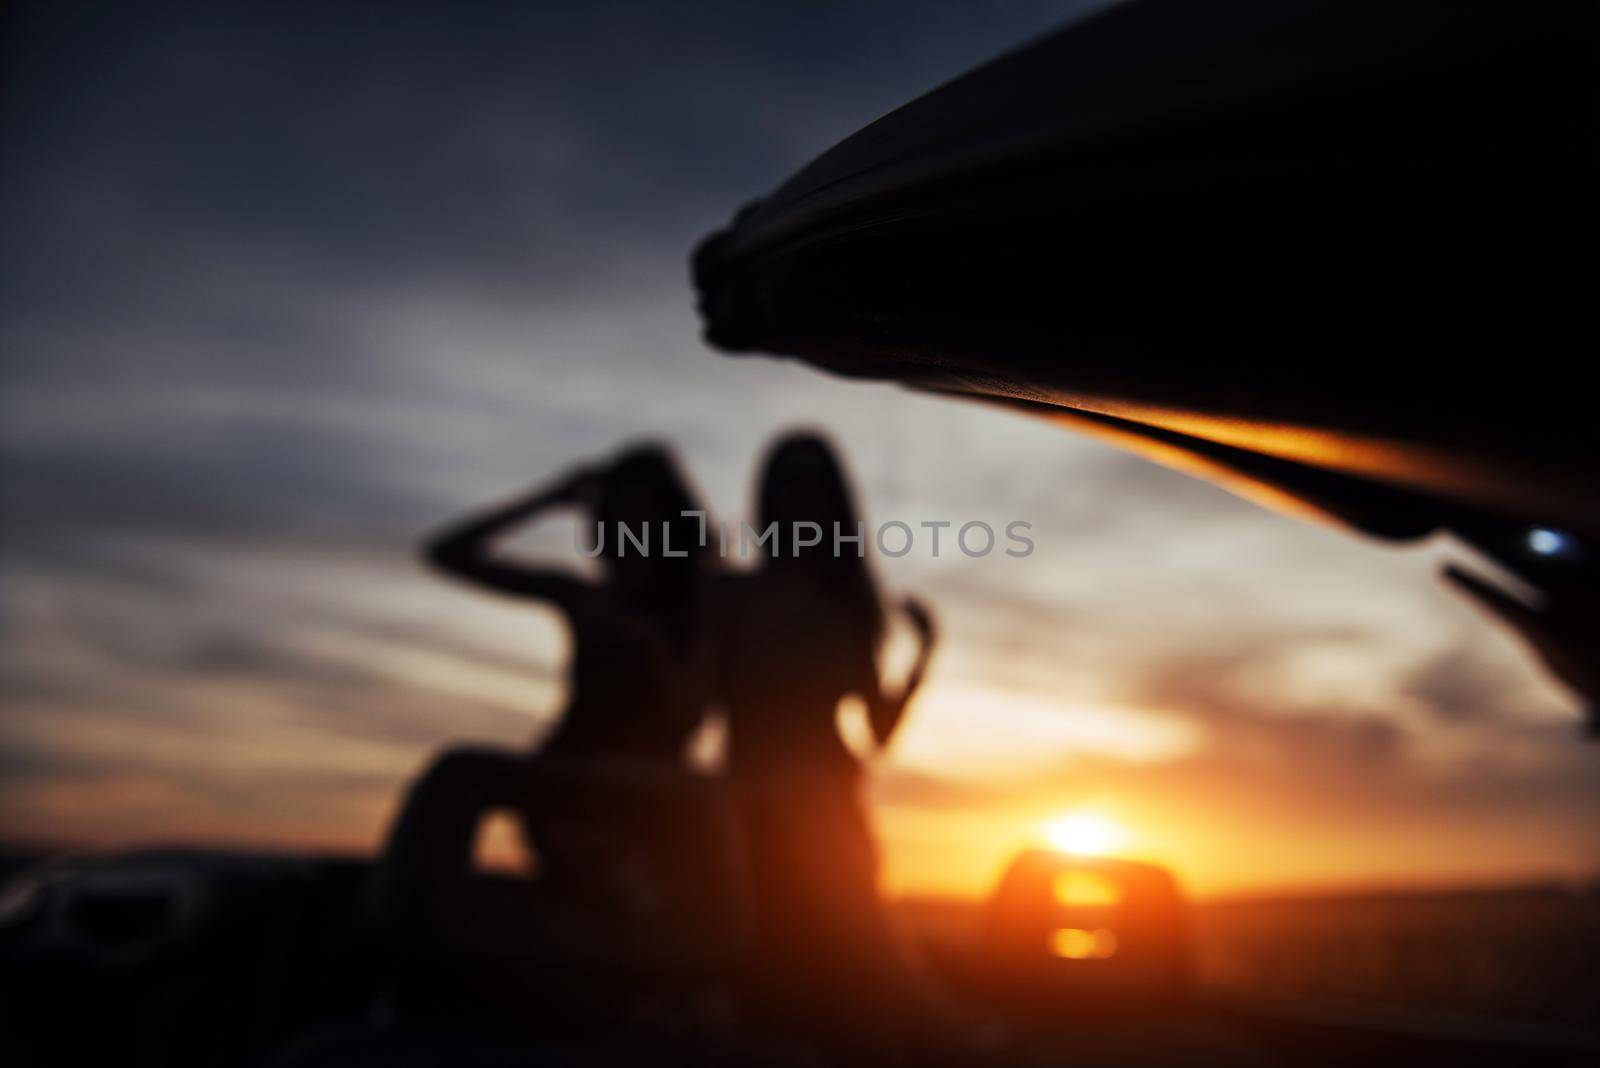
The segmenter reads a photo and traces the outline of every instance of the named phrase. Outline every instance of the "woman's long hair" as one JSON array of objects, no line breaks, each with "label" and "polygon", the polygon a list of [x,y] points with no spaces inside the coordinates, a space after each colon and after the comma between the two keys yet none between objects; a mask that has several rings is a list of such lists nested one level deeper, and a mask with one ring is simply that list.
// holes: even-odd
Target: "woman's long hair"
[{"label": "woman's long hair", "polygon": [[[667,624],[673,640],[687,640],[694,625],[699,587],[698,574],[703,552],[700,521],[683,511],[704,511],[689,488],[668,448],[654,443],[642,443],[623,450],[600,475],[600,489],[592,514],[602,543],[602,556],[610,567],[615,567],[622,539],[619,524],[640,536],[647,526],[649,551],[641,556],[648,564],[650,578],[641,592],[647,606]],[[628,556],[636,555],[630,543]],[[666,555],[668,544],[675,555]]]},{"label": "woman's long hair", "polygon": [[[827,439],[814,432],[787,433],[770,447],[762,471],[759,492],[759,523],[764,532],[774,521],[779,526],[771,554],[774,561],[804,560],[817,577],[865,628],[875,649],[881,642],[886,624],[883,608],[866,554],[872,536],[861,527],[850,484],[837,453]],[[795,523],[816,523],[821,529],[821,541],[816,545],[798,548]],[[860,534],[863,540],[835,544],[835,529],[845,538]]]}]

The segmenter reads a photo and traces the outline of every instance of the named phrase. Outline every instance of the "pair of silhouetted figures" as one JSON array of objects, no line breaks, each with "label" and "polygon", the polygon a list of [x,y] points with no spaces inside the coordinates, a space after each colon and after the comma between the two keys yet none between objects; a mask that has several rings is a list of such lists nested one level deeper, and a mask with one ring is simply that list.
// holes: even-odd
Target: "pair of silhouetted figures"
[{"label": "pair of silhouetted figures", "polygon": [[[878,747],[888,743],[921,681],[935,638],[930,614],[911,598],[901,606],[919,637],[918,655],[901,685],[889,686],[878,664],[889,616],[859,542],[835,543],[832,532],[857,533],[856,507],[839,460],[824,438],[791,433],[770,449],[760,480],[758,529],[778,528],[758,566],[737,571],[720,566],[719,539],[694,512],[699,509],[667,450],[635,446],[602,468],[580,469],[555,486],[452,526],[427,547],[435,566],[489,589],[554,605],[564,614],[572,636],[570,695],[555,731],[535,753],[455,749],[437,760],[413,787],[392,835],[383,869],[384,910],[392,929],[435,956],[465,955],[480,974],[485,957],[588,963],[614,976],[727,965],[756,1010],[817,1028],[894,1033],[892,1019],[919,1016],[920,985],[879,907],[875,842],[859,798],[861,765],[837,729],[841,701],[858,697]],[[511,562],[494,551],[496,537],[548,510],[576,506],[598,538],[599,579]],[[519,815],[541,865],[533,889],[497,890],[473,874],[472,846],[480,819],[493,808]],[[727,716],[725,775],[695,774],[685,761],[688,743],[714,708]],[[653,540],[647,553],[630,537],[648,529]],[[814,546],[800,529],[826,532]]]}]

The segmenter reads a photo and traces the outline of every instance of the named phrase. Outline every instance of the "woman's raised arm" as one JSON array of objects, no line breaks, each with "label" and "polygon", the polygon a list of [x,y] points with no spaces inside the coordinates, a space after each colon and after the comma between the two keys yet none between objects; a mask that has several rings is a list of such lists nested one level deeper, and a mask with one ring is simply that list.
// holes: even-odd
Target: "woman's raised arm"
[{"label": "woman's raised arm", "polygon": [[869,723],[879,748],[886,746],[901,722],[908,704],[922,684],[938,636],[931,612],[917,598],[907,597],[901,606],[917,632],[919,643],[918,655],[898,692],[891,694],[884,691],[875,659],[869,656],[868,678],[861,694],[866,703]]},{"label": "woman's raised arm", "polygon": [[559,483],[449,525],[426,542],[422,555],[434,567],[456,577],[509,596],[553,601],[570,613],[581,610],[594,595],[594,586],[559,569],[530,567],[495,558],[494,541],[512,528],[553,507],[585,503],[594,494],[597,481],[595,474],[582,468]]}]

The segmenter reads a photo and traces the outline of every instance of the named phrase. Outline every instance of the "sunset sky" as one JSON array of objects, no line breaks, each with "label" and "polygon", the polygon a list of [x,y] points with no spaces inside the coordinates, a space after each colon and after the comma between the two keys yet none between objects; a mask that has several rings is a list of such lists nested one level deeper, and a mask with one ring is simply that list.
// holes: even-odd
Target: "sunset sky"
[{"label": "sunset sky", "polygon": [[[938,611],[945,640],[923,696],[873,780],[892,890],[980,894],[1015,849],[1043,842],[1050,819],[1091,812],[1126,829],[1121,851],[1170,864],[1195,891],[1586,876],[1600,872],[1600,746],[1580,744],[1571,698],[1544,681],[1518,644],[1436,582],[1440,561],[1467,555],[1444,542],[1396,549],[1271,514],[1206,484],[1010,412],[824,376],[787,362],[716,355],[700,343],[685,261],[694,241],[833,142],[910,97],[1090,5],[581,5],[527,9],[320,5],[288,15],[225,5],[92,16],[23,4],[4,56],[0,277],[0,836],[60,844],[202,843],[371,850],[405,781],[442,744],[466,738],[524,745],[559,706],[564,636],[553,614],[446,584],[414,560],[416,540],[438,522],[643,436],[672,440],[716,514],[742,517],[762,443],[794,423],[825,427],[847,452],[869,520],[1031,521],[1037,550],[1028,558],[911,555],[877,563],[886,588],[922,594]],[[562,556],[572,527],[552,522],[527,539],[528,552]]]}]

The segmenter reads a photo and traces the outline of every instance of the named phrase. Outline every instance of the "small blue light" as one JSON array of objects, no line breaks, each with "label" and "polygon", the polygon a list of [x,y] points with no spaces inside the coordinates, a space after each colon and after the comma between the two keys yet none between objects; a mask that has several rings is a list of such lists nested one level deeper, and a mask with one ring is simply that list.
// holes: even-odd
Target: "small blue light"
[{"label": "small blue light", "polygon": [[1527,546],[1532,552],[1544,556],[1561,556],[1568,555],[1575,549],[1575,542],[1570,536],[1558,531],[1547,528],[1536,527],[1529,530],[1526,537]]}]

